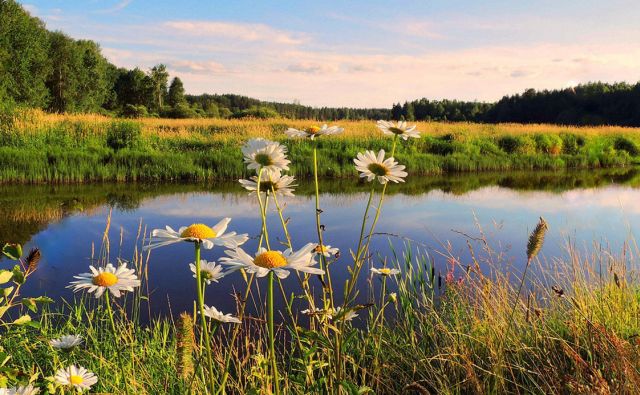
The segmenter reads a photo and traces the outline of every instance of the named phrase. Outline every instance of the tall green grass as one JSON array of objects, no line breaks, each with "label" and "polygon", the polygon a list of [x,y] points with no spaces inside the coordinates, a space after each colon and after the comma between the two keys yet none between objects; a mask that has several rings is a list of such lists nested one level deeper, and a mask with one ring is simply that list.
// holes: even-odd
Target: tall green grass
[{"label": "tall green grass", "polygon": [[[312,121],[293,121],[289,124],[283,120],[249,121],[194,120],[190,121],[156,120],[125,121],[96,116],[60,116],[24,111],[16,113],[14,121],[0,126],[0,182],[53,182],[207,180],[235,179],[245,175],[239,148],[246,139],[258,136],[277,139],[289,147],[293,174],[303,178],[312,174],[311,142],[286,140],[283,134],[287,127],[309,125]],[[614,128],[571,128],[542,125],[487,125],[420,123],[418,127],[424,133],[422,138],[408,142],[398,159],[414,175],[462,172],[520,170],[553,170],[573,168],[594,168],[627,166],[638,162],[640,141],[636,129]],[[323,159],[319,171],[323,177],[344,177],[354,175],[352,160],[363,146],[373,149],[390,149],[390,140],[382,137],[372,122],[344,122],[346,133],[338,138],[317,141],[319,154]]]}]

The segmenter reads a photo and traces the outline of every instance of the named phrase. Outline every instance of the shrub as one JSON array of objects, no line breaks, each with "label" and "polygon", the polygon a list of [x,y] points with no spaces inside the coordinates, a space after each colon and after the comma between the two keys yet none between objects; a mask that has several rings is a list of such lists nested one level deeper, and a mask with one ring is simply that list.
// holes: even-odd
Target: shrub
[{"label": "shrub", "polygon": [[122,115],[125,117],[130,118],[139,118],[146,117],[148,114],[147,108],[143,105],[137,105],[127,104],[122,111]]},{"label": "shrub", "polygon": [[558,136],[554,134],[537,134],[533,137],[535,142],[537,151],[553,155],[558,155],[562,150],[562,139]]},{"label": "shrub", "polygon": [[107,131],[106,144],[115,151],[125,148],[134,148],[138,146],[141,140],[141,125],[135,122],[128,122],[115,122],[111,124]]},{"label": "shrub", "polygon": [[637,156],[640,152],[638,146],[631,140],[625,137],[620,136],[615,139],[614,144],[614,148],[619,151],[623,151],[633,156]]},{"label": "shrub", "polygon": [[566,154],[573,155],[577,154],[579,152],[580,148],[584,147],[586,142],[584,137],[569,133],[562,133],[560,136],[562,143],[563,152]]},{"label": "shrub", "polygon": [[504,151],[510,154],[518,153],[523,154],[530,154],[535,153],[535,144],[529,137],[525,136],[515,136],[507,135],[499,138],[497,142],[499,147]]}]

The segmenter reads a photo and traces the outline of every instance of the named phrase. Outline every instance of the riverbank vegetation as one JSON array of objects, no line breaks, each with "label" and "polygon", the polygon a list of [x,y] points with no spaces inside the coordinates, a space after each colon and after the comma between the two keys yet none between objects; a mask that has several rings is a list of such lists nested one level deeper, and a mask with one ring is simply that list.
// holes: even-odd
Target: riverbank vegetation
[{"label": "riverbank vegetation", "polygon": [[[289,126],[302,128],[314,125],[313,121],[260,120],[256,119],[231,120],[209,119],[177,120],[146,118],[135,120],[116,119],[98,115],[56,115],[34,110],[5,113],[0,128],[0,182],[165,181],[191,181],[234,180],[246,175],[238,148],[245,139],[253,137],[275,138],[287,146],[294,161],[291,174],[305,178],[312,173],[311,150],[315,144],[325,159],[318,170],[321,177],[346,177],[356,174],[350,162],[361,145],[365,144],[373,148],[391,150],[389,141],[382,138],[372,122],[360,121],[344,121],[339,123],[346,132],[334,139],[314,142],[285,140],[282,134]],[[489,124],[418,122],[417,127],[423,137],[409,141],[407,149],[397,155],[411,173],[418,175],[464,172],[519,170],[547,170],[600,168],[629,166],[637,162],[640,151],[640,135],[636,129],[617,127],[563,127],[547,125]]]},{"label": "riverbank vegetation", "polygon": [[[350,251],[340,251],[328,245],[332,234],[324,227],[318,164],[326,161],[318,147],[311,147],[316,227],[312,237],[291,233],[285,206],[277,200],[296,189],[287,173],[294,163],[282,143],[256,138],[239,147],[245,166],[256,173],[250,180],[241,180],[261,217],[254,225],[261,230],[255,240],[234,231],[230,218],[221,218],[215,226],[196,223],[175,230],[168,226],[147,233],[141,225],[134,239],[134,255],[127,260],[111,254],[110,217],[99,248],[92,251],[88,273],[65,273],[75,294],[73,300],[57,303],[46,296],[20,295],[21,287],[38,269],[41,253],[36,249],[24,252],[19,244],[5,243],[1,253],[16,265],[0,272],[2,294],[0,316],[0,388],[9,387],[10,393],[62,393],[76,390],[115,393],[252,393],[279,394],[335,393],[354,394],[379,393],[632,393],[640,385],[638,335],[640,330],[637,267],[636,243],[625,244],[621,252],[597,246],[585,254],[568,242],[565,256],[544,259],[544,242],[549,224],[541,217],[529,235],[525,251],[513,253],[493,243],[480,228],[468,238],[469,258],[461,258],[445,244],[432,256],[416,241],[384,258],[370,248],[388,191],[409,176],[404,166],[383,151],[358,151],[354,165],[369,187],[361,223],[358,241]],[[194,298],[194,310],[158,318],[150,310],[150,294],[160,292],[149,281],[155,249],[172,249],[177,243],[190,245],[174,268],[193,271],[196,284],[183,288]],[[223,295],[206,293],[233,275],[242,285],[234,295],[236,311],[218,311]],[[327,129],[287,130],[287,135],[305,139],[338,140],[339,128]],[[392,156],[413,148],[399,136],[415,136],[416,130],[398,123],[390,140]],[[210,249],[224,249],[224,256],[209,262]],[[336,281],[337,265],[349,268],[346,278]],[[295,285],[286,289],[281,281],[291,275]]]}]

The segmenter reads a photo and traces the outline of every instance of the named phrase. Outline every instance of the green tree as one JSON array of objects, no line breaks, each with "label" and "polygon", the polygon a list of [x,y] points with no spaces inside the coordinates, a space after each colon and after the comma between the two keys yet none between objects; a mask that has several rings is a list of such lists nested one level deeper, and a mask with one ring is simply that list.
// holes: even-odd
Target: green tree
[{"label": "green tree", "polygon": [[34,107],[45,107],[48,102],[49,93],[45,83],[51,64],[48,58],[48,49],[49,43],[44,23],[38,19],[30,16],[20,5],[13,0],[0,0],[0,63],[0,84],[5,95],[12,101]]},{"label": "green tree", "polygon": [[186,103],[185,92],[183,84],[179,77],[175,77],[172,81],[169,88],[168,92],[167,103],[173,108],[177,108],[181,104]]},{"label": "green tree", "polygon": [[159,113],[163,107],[165,98],[167,94],[167,88],[169,75],[164,64],[159,64],[150,69],[150,77],[152,82],[153,96],[153,102],[150,108],[155,111]]}]

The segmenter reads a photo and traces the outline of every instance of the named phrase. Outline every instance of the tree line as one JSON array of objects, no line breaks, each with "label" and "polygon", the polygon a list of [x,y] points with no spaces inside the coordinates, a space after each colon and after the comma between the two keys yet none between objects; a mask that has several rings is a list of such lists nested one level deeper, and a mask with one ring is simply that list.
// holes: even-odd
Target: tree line
[{"label": "tree line", "polygon": [[445,121],[543,123],[578,125],[599,125],[610,124],[640,127],[640,83],[590,83],[567,89],[537,91],[530,88],[523,93],[505,97],[494,103],[471,101],[421,99],[395,104],[390,108],[350,108],[314,107],[293,103],[269,102],[235,94],[213,94],[187,95],[182,82],[178,77],[170,78],[166,65],[160,64],[146,70],[120,68],[109,62],[102,54],[98,44],[90,40],[76,40],[59,31],[49,31],[41,20],[32,16],[14,0],[0,0],[0,105],[5,107],[15,105],[39,108],[54,112],[91,112],[117,116],[135,117],[150,116],[177,118],[207,117],[214,118],[240,118],[245,117],[266,118],[281,117],[299,119],[333,120],[346,119],[351,120],[404,119],[410,121]]}]

